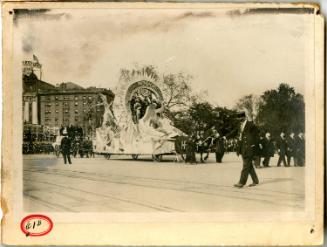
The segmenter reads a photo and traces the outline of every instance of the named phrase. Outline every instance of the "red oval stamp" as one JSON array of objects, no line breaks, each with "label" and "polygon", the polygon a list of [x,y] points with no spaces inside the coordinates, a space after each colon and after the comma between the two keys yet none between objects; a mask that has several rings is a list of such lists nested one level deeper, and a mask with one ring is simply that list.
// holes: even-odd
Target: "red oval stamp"
[{"label": "red oval stamp", "polygon": [[53,223],[51,219],[45,215],[33,214],[34,215],[29,215],[24,218],[21,222],[20,227],[23,232],[26,236],[26,237],[31,236],[35,237],[39,236],[43,236],[47,234],[51,231],[53,227]]}]

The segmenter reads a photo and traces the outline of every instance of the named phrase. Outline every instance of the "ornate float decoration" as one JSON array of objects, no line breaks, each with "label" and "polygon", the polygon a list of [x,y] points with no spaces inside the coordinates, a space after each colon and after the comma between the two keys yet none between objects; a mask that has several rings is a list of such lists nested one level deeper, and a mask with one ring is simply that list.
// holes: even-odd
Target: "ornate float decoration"
[{"label": "ornate float decoration", "polygon": [[162,85],[158,78],[155,77],[143,70],[139,72],[135,72],[129,77],[120,80],[116,89],[114,101],[109,103],[105,95],[100,95],[105,110],[104,112],[102,125],[96,129],[96,137],[95,148],[97,153],[116,154],[131,154],[135,157],[140,154],[146,154],[157,155],[175,153],[175,141],[177,137],[183,135],[181,131],[173,126],[170,120],[164,114],[165,104],[163,95],[161,90]]}]

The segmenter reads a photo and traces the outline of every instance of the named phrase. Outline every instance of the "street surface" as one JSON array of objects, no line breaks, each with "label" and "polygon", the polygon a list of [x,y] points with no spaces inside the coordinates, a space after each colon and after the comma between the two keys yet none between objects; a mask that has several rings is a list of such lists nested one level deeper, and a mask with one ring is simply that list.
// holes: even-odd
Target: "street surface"
[{"label": "street surface", "polygon": [[[233,184],[238,182],[242,165],[241,158],[236,156],[235,153],[225,154],[222,165],[214,163],[214,154],[211,154],[206,164],[193,165],[173,162],[173,156],[164,156],[162,162],[153,162],[150,156],[141,156],[136,162],[128,156],[112,156],[109,161],[100,156],[93,158],[72,158],[73,165],[64,165],[62,157],[58,158],[53,155],[24,155],[24,209],[33,212],[51,211],[64,212],[153,212],[157,211],[166,212],[210,212],[234,211],[238,212],[293,211],[302,211],[304,207],[304,167],[276,167],[277,156],[270,162],[273,167],[256,169],[260,182],[259,186],[253,187],[234,188]],[[248,185],[253,181],[249,176]]]}]

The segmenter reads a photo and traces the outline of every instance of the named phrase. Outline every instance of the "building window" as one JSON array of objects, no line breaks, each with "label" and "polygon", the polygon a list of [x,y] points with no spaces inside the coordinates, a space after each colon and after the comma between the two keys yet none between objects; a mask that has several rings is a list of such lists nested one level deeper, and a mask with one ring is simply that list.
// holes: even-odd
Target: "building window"
[{"label": "building window", "polygon": [[68,113],[68,110],[63,111],[66,113]]},{"label": "building window", "polygon": [[64,102],[64,105],[67,106],[69,104],[66,102]]},{"label": "building window", "polygon": [[[59,100],[59,97],[57,96],[55,96],[55,100]],[[56,104],[57,104],[57,103],[56,102]]]},{"label": "building window", "polygon": [[86,96],[83,96],[83,100],[87,99],[86,98]]},{"label": "building window", "polygon": [[78,106],[78,102],[75,102],[75,106]]},{"label": "building window", "polygon": [[78,96],[74,96],[76,97],[73,99],[78,100]]},{"label": "building window", "polygon": [[86,102],[83,102],[84,107],[86,104]]},{"label": "building window", "polygon": [[75,110],[75,114],[78,114],[78,110]]},{"label": "building window", "polygon": [[64,100],[68,100],[70,98],[68,96],[64,96]]},{"label": "building window", "polygon": [[78,122],[79,118],[77,117],[75,117],[75,121]]},{"label": "building window", "polygon": [[58,101],[56,104],[55,102],[55,106],[59,106],[59,105]]},{"label": "building window", "polygon": [[59,113],[58,109],[57,111],[56,109],[55,113]]},{"label": "building window", "polygon": [[84,113],[88,111],[86,110],[85,108],[83,111]]}]

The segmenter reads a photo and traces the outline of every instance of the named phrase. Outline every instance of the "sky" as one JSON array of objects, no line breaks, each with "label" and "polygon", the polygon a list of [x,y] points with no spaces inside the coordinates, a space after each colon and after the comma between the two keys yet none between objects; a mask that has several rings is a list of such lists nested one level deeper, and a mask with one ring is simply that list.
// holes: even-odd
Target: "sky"
[{"label": "sky", "polygon": [[196,91],[208,91],[207,101],[220,106],[233,107],[239,98],[248,94],[260,95],[264,91],[277,88],[280,83],[287,83],[294,87],[296,91],[303,94],[307,76],[306,63],[310,50],[313,22],[312,15],[255,13],[240,11],[232,9],[203,9],[199,10],[185,9],[124,9],[95,9],[91,10],[55,9],[36,14],[17,14],[14,28],[17,53],[18,58],[30,60],[35,53],[43,67],[43,80],[53,84],[64,82],[73,82],[85,87],[92,86],[113,88],[118,84],[120,68],[133,68],[136,63],[142,65],[155,65],[162,74],[183,72],[192,76],[192,88]]}]

